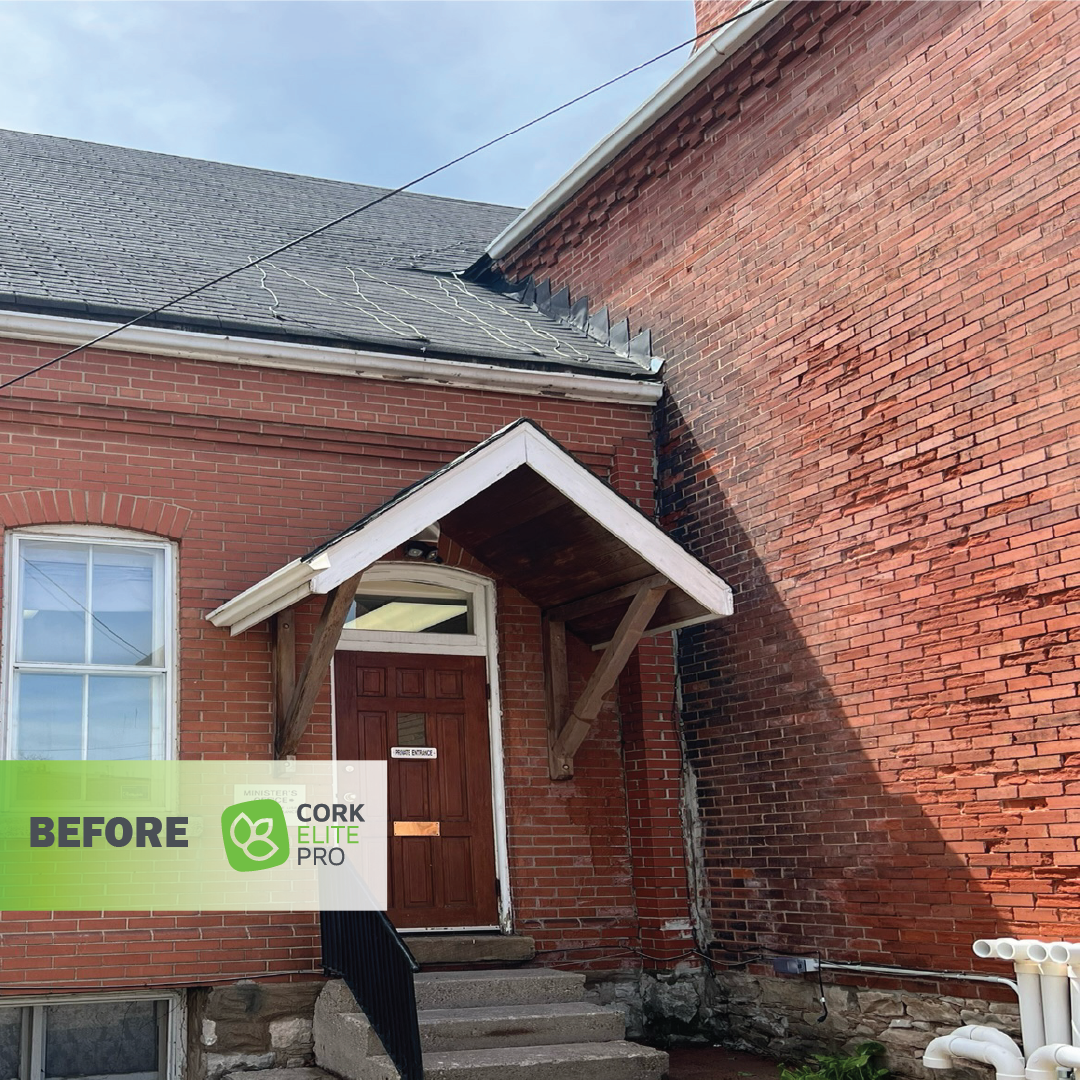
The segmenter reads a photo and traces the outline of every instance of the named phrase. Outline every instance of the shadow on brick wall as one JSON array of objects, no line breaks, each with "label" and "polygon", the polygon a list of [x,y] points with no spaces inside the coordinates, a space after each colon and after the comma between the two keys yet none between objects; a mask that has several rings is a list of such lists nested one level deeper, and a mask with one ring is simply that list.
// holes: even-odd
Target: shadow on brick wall
[{"label": "shadow on brick wall", "polygon": [[[760,950],[821,954],[831,959],[918,967],[973,968],[972,940],[1000,930],[986,865],[976,865],[987,844],[960,840],[979,824],[957,825],[968,799],[985,798],[987,793],[970,790],[969,771],[940,763],[937,742],[951,734],[896,705],[902,686],[876,711],[864,708],[874,689],[897,679],[896,670],[871,664],[853,674],[857,659],[847,659],[844,611],[858,597],[817,596],[814,624],[819,631],[817,646],[831,658],[824,670],[718,484],[701,466],[710,456],[689,436],[681,418],[671,405],[661,434],[661,474],[668,479],[661,500],[663,526],[725,577],[734,590],[735,616],[678,633],[683,705],[683,724],[689,765],[695,774],[703,847],[699,855],[711,900],[712,930],[717,956],[744,958]],[[833,625],[838,640],[822,645],[820,629]],[[848,684],[844,702],[832,691],[836,677]],[[952,845],[943,836],[942,821],[952,818]]]}]

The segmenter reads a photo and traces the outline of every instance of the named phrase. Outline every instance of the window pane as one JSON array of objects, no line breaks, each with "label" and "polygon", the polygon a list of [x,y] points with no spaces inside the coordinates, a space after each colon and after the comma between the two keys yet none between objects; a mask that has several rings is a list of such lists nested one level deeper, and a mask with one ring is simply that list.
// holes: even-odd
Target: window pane
[{"label": "window pane", "polygon": [[[437,593],[451,593],[449,597],[440,596],[358,595],[346,619],[345,630],[387,631],[417,633],[472,634],[469,594],[447,589],[438,589]],[[432,593],[436,593],[435,587],[428,587]],[[390,587],[396,583],[386,582]]]},{"label": "window pane", "polygon": [[92,662],[103,664],[164,666],[162,634],[155,633],[155,606],[160,611],[159,597],[164,555],[162,551],[103,545],[93,547],[92,582]]},{"label": "window pane", "polygon": [[426,717],[424,713],[418,712],[398,712],[397,717],[397,746],[426,746]]},{"label": "window pane", "polygon": [[158,1073],[158,1024],[156,1003],[152,1001],[122,1001],[86,1004],[50,1006],[46,1007],[45,1078],[103,1076],[156,1077]]},{"label": "window pane", "polygon": [[98,760],[143,760],[153,756],[153,734],[160,724],[159,710],[155,708],[155,699],[160,703],[162,677],[90,676],[89,681],[88,712],[88,739],[87,758]]},{"label": "window pane", "polygon": [[82,753],[83,678],[79,675],[62,675],[21,671],[15,677],[15,721],[16,743],[13,756],[23,760],[54,760],[81,759]]},{"label": "window pane", "polygon": [[0,1080],[18,1080],[20,1073],[21,1042],[23,1009],[16,1007],[0,1008]]},{"label": "window pane", "polygon": [[20,546],[21,560],[21,608],[19,661],[84,662],[86,653],[87,560],[89,549],[84,545],[25,540]]}]

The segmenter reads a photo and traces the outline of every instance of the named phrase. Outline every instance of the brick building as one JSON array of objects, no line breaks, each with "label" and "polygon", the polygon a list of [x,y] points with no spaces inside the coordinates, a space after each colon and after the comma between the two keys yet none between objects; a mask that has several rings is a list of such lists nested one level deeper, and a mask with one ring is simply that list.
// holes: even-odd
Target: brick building
[{"label": "brick building", "polygon": [[[491,864],[500,871],[484,917],[434,923],[535,941],[533,963],[587,971],[598,995],[619,1001],[654,1034],[702,1035],[786,1055],[871,1035],[887,1044],[893,1069],[910,1075],[932,1034],[982,1017],[1013,1025],[1015,1002],[1007,988],[961,977],[1008,973],[970,955],[973,938],[1009,934],[1050,940],[1077,935],[1076,571],[1075,389],[1075,6],[1057,3],[775,3],[742,14],[742,3],[699,3],[700,29],[740,16],[707,38],[673,80],[526,212],[409,195],[118,338],[3,391],[5,596],[36,550],[64,551],[85,563],[109,544],[177,588],[177,653],[145,676],[179,688],[175,709],[145,729],[146,751],[227,758],[281,753],[294,700],[280,657],[319,641],[320,598],[349,581],[361,540],[378,553],[346,619],[335,668],[374,652],[387,678],[399,640],[358,625],[363,599],[473,606],[439,646],[486,666],[493,693]],[[370,189],[9,133],[0,316],[5,378],[116,321],[364,201]],[[237,1066],[305,1062],[321,957],[314,916],[5,915],[0,943],[7,1045],[48,1037],[42,1009],[84,1007],[55,1017],[84,1032],[118,996],[173,1016],[167,1032],[193,1079]],[[638,647],[562,782],[552,703],[577,698],[630,593],[661,575],[679,582]],[[295,753],[327,757],[343,735],[338,676],[316,696]],[[535,546],[564,517],[565,588],[534,586],[528,570],[554,555]],[[595,476],[658,520],[712,575],[596,493]],[[531,485],[478,487],[481,462],[529,460],[538,462]],[[824,1020],[816,978],[772,975],[770,951],[823,959]],[[399,535],[379,524],[450,488],[437,514]],[[11,686],[24,673],[8,644],[4,671],[7,753],[19,747]],[[567,688],[560,692],[546,656],[561,652],[555,621],[569,624]],[[635,564],[618,544],[630,522],[645,528],[649,558]],[[412,542],[444,559],[435,569],[405,556]],[[17,639],[20,609],[7,602],[4,642]],[[718,580],[734,588],[734,615],[717,598]],[[609,609],[579,604],[615,590]],[[677,627],[677,676],[667,627]]]},{"label": "brick building", "polygon": [[[402,930],[458,931],[458,937],[409,937],[422,961],[508,959],[589,971],[601,997],[629,997],[644,954],[670,965],[692,948],[678,807],[680,774],[670,628],[731,612],[728,587],[653,525],[652,408],[662,389],[641,342],[597,340],[540,307],[461,276],[517,210],[410,194],[120,335],[5,388],[0,403],[0,518],[5,556],[4,753],[11,758],[159,758],[386,757],[388,744],[435,746],[438,761],[392,761],[391,917]],[[324,984],[316,914],[7,912],[0,922],[0,1069],[5,1077],[82,1075],[218,1077],[234,1069],[311,1064],[313,1002]],[[0,288],[3,382],[188,287],[372,198],[373,189],[10,132],[0,134],[5,177]],[[655,1076],[664,1055],[611,1039],[610,1013],[570,1002],[547,1039],[570,1044],[577,1013]],[[618,705],[598,698],[622,670]]]},{"label": "brick building", "polygon": [[[1076,70],[1080,9],[1068,3],[838,3],[771,5],[716,32],[671,83],[522,216],[488,251],[511,280],[531,275],[651,329],[668,391],[658,413],[661,521],[734,587],[734,619],[679,632],[685,749],[701,830],[694,838],[699,933],[718,959],[741,961],[768,950],[922,971],[1012,973],[972,956],[973,939],[1005,934],[1051,941],[1080,933],[1077,885],[1080,741],[1077,719],[1077,487]],[[1012,994],[958,979],[873,980],[867,972],[825,971],[831,1018],[818,1025],[817,985],[752,967],[704,985],[701,1013],[722,1037],[776,1051],[859,1034],[878,1036],[907,1070],[937,1023],[954,1026],[986,1009],[961,999],[979,996],[1008,1015]],[[698,2],[699,31],[731,16],[742,4]]]}]

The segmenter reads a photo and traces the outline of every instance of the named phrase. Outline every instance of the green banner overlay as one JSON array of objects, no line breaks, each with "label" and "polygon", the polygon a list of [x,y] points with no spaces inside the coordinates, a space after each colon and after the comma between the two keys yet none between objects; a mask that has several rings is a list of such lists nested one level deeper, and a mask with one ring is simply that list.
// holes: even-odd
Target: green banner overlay
[{"label": "green banner overlay", "polygon": [[385,910],[387,889],[387,777],[385,761],[155,761],[0,761],[0,911],[243,911]]}]

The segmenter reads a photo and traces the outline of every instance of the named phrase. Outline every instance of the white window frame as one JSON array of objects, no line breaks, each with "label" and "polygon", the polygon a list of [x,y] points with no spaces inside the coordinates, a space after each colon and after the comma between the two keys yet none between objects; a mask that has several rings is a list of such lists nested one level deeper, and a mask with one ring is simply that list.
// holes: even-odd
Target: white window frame
[{"label": "white window frame", "polygon": [[343,629],[337,648],[341,650],[430,654],[484,656],[488,655],[490,628],[494,623],[493,592],[488,581],[468,572],[444,566],[410,561],[375,564],[363,574],[356,594],[371,593],[380,594],[379,583],[396,581],[455,589],[468,594],[474,632],[470,634],[451,634]]},{"label": "white window frame", "polygon": [[163,723],[160,761],[178,757],[177,707],[178,663],[178,593],[176,544],[168,540],[129,530],[92,526],[42,526],[9,530],[5,533],[3,618],[0,640],[0,755],[4,760],[12,757],[14,730],[14,687],[16,626],[19,615],[19,547],[23,540],[54,540],[60,542],[128,546],[143,546],[163,552],[165,581],[163,592],[164,660]]},{"label": "white window frame", "polygon": [[85,1004],[146,1000],[167,1002],[167,1009],[161,1048],[163,1052],[162,1073],[163,1080],[181,1080],[186,1062],[185,1034],[187,1029],[186,994],[178,990],[147,990],[68,994],[34,995],[13,995],[0,999],[0,1008],[29,1008],[40,1011],[32,1015],[29,1046],[24,1049],[29,1059],[20,1072],[31,1080],[44,1080],[44,1008],[52,1005]]}]

